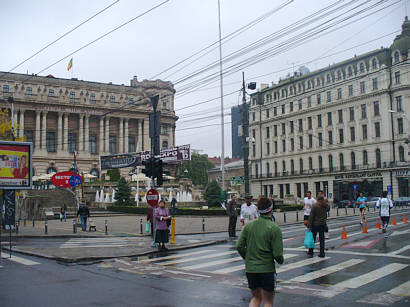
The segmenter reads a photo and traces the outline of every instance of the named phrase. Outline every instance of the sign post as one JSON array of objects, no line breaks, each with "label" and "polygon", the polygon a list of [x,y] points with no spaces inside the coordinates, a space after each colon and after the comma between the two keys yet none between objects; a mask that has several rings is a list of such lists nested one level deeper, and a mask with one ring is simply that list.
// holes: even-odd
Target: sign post
[{"label": "sign post", "polygon": [[156,247],[156,227],[155,210],[157,205],[159,201],[159,195],[158,191],[154,189],[151,189],[147,191],[146,196],[147,203],[152,207],[152,214],[153,220],[152,218],[153,224],[153,242],[152,246],[155,247]]}]

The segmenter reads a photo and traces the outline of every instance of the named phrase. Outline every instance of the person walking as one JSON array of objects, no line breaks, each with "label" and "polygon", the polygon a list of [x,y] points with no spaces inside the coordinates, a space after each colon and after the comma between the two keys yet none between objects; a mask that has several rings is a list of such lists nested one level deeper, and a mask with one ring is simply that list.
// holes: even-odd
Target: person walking
[{"label": "person walking", "polygon": [[82,231],[86,231],[87,227],[87,219],[90,215],[88,207],[86,203],[81,203],[77,212],[77,217],[80,216],[81,223],[82,229]]},{"label": "person walking", "polygon": [[229,237],[230,238],[235,238],[236,236],[236,226],[238,214],[237,210],[236,197],[234,194],[231,199],[226,206],[226,211],[229,217],[228,231]]},{"label": "person walking", "polygon": [[367,206],[367,198],[365,197],[363,192],[360,192],[358,199],[357,197],[356,203],[359,207],[359,209],[361,213],[361,219],[360,224],[363,225],[363,223],[366,223],[365,214],[365,213]]},{"label": "person walking", "polygon": [[248,285],[252,293],[252,298],[249,304],[252,307],[260,306],[262,300],[265,307],[273,306],[275,290],[276,280],[275,261],[280,264],[284,263],[283,250],[283,243],[281,230],[271,219],[271,213],[273,205],[267,198],[263,197],[258,200],[257,205],[259,216],[256,220],[247,223],[243,229],[236,245],[238,252],[245,261],[245,269]]},{"label": "person walking", "polygon": [[[320,190],[318,193],[317,197],[321,196],[323,197],[325,202],[328,204],[328,200],[323,191],[324,190]],[[329,239],[329,229],[327,224],[326,222],[325,229],[325,239]],[[330,211],[330,206],[328,206],[328,211]]]},{"label": "person walking", "polygon": [[386,232],[390,217],[390,209],[393,208],[393,204],[391,200],[386,196],[388,195],[387,191],[383,191],[381,197],[377,202],[376,204],[376,208],[380,208],[380,212],[379,213],[381,218],[382,224],[382,233],[385,233],[385,237],[389,237],[388,236]]},{"label": "person walking", "polygon": [[250,221],[251,221],[258,218],[259,214],[258,215],[258,210],[256,205],[252,204],[252,195],[246,195],[245,197],[245,201],[246,202],[241,205],[240,216],[240,220],[243,226]]},{"label": "person walking", "polygon": [[[320,195],[317,199],[317,202],[313,205],[310,213],[307,227],[312,231],[313,236],[315,243],[317,234],[319,234],[320,250],[319,257],[325,257],[325,239],[324,235],[327,218],[327,212],[329,207],[328,202],[325,201],[324,197]],[[313,248],[310,248],[308,252],[308,257],[313,257]]]},{"label": "person walking", "polygon": [[165,206],[165,202],[164,200],[160,200],[159,205],[156,209],[154,214],[156,222],[156,227],[155,242],[158,243],[158,249],[161,250],[168,250],[168,248],[164,244],[169,242],[168,220],[170,223],[171,219],[171,216],[169,210]]},{"label": "person walking", "polygon": [[304,225],[307,226],[312,206],[316,203],[316,201],[311,195],[311,191],[308,191],[305,198],[304,199],[303,204],[304,202]]}]

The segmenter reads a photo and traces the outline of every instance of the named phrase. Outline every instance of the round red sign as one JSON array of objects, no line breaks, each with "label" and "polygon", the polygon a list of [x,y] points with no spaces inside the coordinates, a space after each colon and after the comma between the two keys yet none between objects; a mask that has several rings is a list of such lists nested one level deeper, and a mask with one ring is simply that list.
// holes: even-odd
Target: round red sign
[{"label": "round red sign", "polygon": [[68,188],[72,187],[69,182],[70,179],[75,173],[71,171],[65,171],[63,172],[59,172],[53,175],[51,179],[51,181],[55,186],[63,188]]},{"label": "round red sign", "polygon": [[147,191],[146,195],[146,199],[148,204],[153,207],[157,205],[159,201],[159,195],[158,191],[154,189],[151,189]]}]

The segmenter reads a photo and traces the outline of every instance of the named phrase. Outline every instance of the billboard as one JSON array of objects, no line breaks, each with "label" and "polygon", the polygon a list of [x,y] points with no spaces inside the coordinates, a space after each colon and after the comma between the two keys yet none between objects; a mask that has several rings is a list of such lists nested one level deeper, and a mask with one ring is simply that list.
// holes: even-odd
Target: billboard
[{"label": "billboard", "polygon": [[0,189],[32,189],[32,142],[0,141]]}]

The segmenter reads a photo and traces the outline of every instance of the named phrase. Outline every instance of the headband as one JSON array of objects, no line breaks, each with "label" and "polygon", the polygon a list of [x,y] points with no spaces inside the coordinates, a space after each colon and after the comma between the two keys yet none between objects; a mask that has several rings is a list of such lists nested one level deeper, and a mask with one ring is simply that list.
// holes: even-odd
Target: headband
[{"label": "headband", "polygon": [[261,210],[258,209],[258,212],[264,214],[262,213],[266,213],[269,212],[272,208],[273,210],[273,205],[271,205],[271,206],[265,209]]}]

